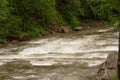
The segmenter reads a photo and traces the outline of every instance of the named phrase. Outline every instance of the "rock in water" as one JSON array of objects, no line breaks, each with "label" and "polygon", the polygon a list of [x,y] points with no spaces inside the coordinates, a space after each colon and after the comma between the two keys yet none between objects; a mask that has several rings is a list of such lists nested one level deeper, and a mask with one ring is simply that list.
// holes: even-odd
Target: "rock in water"
[{"label": "rock in water", "polygon": [[64,28],[62,25],[62,31],[61,32],[67,33],[71,31],[71,29],[70,28],[66,26]]},{"label": "rock in water", "polygon": [[83,29],[81,26],[79,27],[75,27],[74,30],[77,31],[82,31]]},{"label": "rock in water", "polygon": [[118,56],[115,52],[114,54],[110,54],[105,62],[106,63],[103,63],[100,67],[97,75],[97,79],[95,80],[112,80],[112,78],[114,78],[117,74],[116,67],[117,69],[117,62]]}]

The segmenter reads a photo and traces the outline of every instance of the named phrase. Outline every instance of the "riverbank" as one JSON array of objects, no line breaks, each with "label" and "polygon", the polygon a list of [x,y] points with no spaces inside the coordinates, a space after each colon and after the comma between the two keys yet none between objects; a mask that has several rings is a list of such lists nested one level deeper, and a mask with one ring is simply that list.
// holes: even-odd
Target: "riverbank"
[{"label": "riverbank", "polygon": [[[89,20],[84,20],[82,21],[81,22],[81,23],[79,27],[76,27],[72,29],[70,27],[66,26],[62,27],[64,26],[60,27],[56,27],[58,26],[53,27],[49,30],[43,31],[42,33],[40,32],[38,36],[34,37],[31,36],[27,33],[26,32],[22,33],[21,34],[16,36],[17,35],[12,35],[6,36],[6,41],[5,39],[2,43],[6,44],[4,45],[10,44],[14,44],[20,42],[33,40],[32,39],[40,38],[41,36],[41,38],[46,36],[57,35],[55,34],[69,33],[73,33],[79,31],[84,31],[82,32],[86,31],[85,32],[88,30],[89,31],[96,28],[96,30],[101,28],[102,29],[106,28],[106,29],[110,27],[109,25],[105,24],[105,22],[103,21]],[[1,44],[0,44],[1,47],[3,45]]]}]

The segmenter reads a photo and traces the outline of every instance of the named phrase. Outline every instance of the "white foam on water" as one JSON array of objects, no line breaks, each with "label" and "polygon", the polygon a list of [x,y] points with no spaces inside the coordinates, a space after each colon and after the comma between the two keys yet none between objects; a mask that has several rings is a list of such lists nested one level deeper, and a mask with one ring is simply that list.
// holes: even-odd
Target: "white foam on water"
[{"label": "white foam on water", "polygon": [[26,77],[22,76],[13,76],[14,79],[26,79]]},{"label": "white foam on water", "polygon": [[88,53],[90,54],[86,54],[80,57],[83,58],[91,59],[96,58],[104,58],[104,59],[108,57],[108,54],[107,53],[101,54],[103,53],[92,53],[94,54]]},{"label": "white foam on water", "polygon": [[108,44],[114,45],[118,45],[118,40],[104,40],[96,42],[96,45],[100,45],[100,46]]},{"label": "white foam on water", "polygon": [[4,63],[5,62],[0,62],[0,65],[3,65]]},{"label": "white foam on water", "polygon": [[[18,54],[21,55],[26,55],[37,54],[41,54],[56,53],[84,53],[88,52],[103,51],[118,51],[118,46],[110,46],[97,48],[97,47],[92,49],[90,46],[91,46],[91,45],[84,43],[80,45],[81,44],[73,44],[72,42],[72,44],[68,42],[68,44],[66,44],[67,42],[65,44],[57,43],[53,44],[55,43],[44,44],[46,45],[41,45],[37,47],[29,48],[24,49],[23,51]],[[89,45],[90,48],[88,48]],[[101,42],[100,44],[102,44]]]},{"label": "white foam on water", "polygon": [[26,43],[35,44],[39,44],[37,43],[41,44],[39,43],[44,43],[48,42],[49,39],[40,39],[42,40],[30,41]]},{"label": "white foam on water", "polygon": [[117,32],[115,33],[113,34],[117,36],[119,35],[119,32]]},{"label": "white foam on water", "polygon": [[117,45],[120,43],[117,41],[115,42],[111,43]]},{"label": "white foam on water", "polygon": [[41,78],[43,79],[38,79],[41,80],[52,80],[49,78]]},{"label": "white foam on water", "polygon": [[6,58],[2,58],[0,55],[0,66],[12,61],[13,61],[14,58],[10,59]]},{"label": "white foam on water", "polygon": [[27,78],[37,78],[39,76],[34,75],[31,75],[27,76]]},{"label": "white foam on water", "polygon": [[53,61],[43,61],[31,60],[30,63],[31,64],[34,66],[51,66],[55,64],[57,64],[57,62]]},{"label": "white foam on water", "polygon": [[[67,58],[67,59],[74,58],[78,58],[82,59],[87,58],[87,59],[98,58],[107,58],[108,54],[109,53],[98,53],[101,51],[118,51],[118,45],[117,47],[118,41],[117,39],[107,39],[99,40],[99,39],[101,35],[88,35],[90,36],[85,36],[81,38],[74,38],[76,39],[68,38],[58,38],[52,37],[48,39],[44,39],[33,41],[28,42],[26,43],[35,44],[39,44],[35,47],[31,47],[31,46],[24,49],[22,51],[15,55],[1,55],[0,58],[2,60],[6,60],[8,59],[9,61],[15,59],[26,59],[31,61],[29,62],[33,65],[38,66],[50,66],[56,64],[57,64],[57,62],[53,60],[54,61],[38,61],[34,59],[36,58],[40,58],[44,59],[51,58],[55,59],[56,58],[62,58],[60,59]],[[95,66],[100,64],[103,63],[103,60],[96,60],[90,61],[84,60],[82,61],[88,63],[89,66]],[[0,53],[9,52],[9,49],[0,49]],[[78,53],[82,53],[84,54],[80,56],[72,55],[70,54],[75,54]],[[0,61],[0,65],[2,65],[6,63],[8,61]],[[99,31],[101,30],[98,31],[100,32],[109,31],[107,30]],[[111,45],[107,45],[105,44],[115,44],[115,46]],[[118,35],[118,33],[114,33],[113,35]],[[66,64],[66,62],[62,62],[65,64]],[[52,54],[56,54],[57,55],[54,55],[52,55]],[[57,54],[61,54],[62,55],[58,55]],[[106,46],[102,46],[104,45],[106,45]],[[17,48],[13,49],[16,50],[16,49]],[[52,53],[51,55],[49,53]],[[85,54],[88,53],[90,54]],[[69,64],[71,64],[70,62]],[[98,46],[100,47],[97,47]]]},{"label": "white foam on water", "polygon": [[103,29],[96,31],[99,32],[106,32],[112,30],[114,28],[109,28],[107,29]]},{"label": "white foam on water", "polygon": [[88,65],[90,67],[98,66],[99,65],[105,62],[105,58],[104,60],[81,60],[80,62],[84,64],[84,63]]},{"label": "white foam on water", "polygon": [[37,46],[38,47],[27,48],[20,52],[19,54],[22,55],[27,55],[36,54],[40,54],[55,53],[78,53],[82,51],[82,49],[86,48],[93,45],[94,44],[90,44],[88,43],[93,43],[95,39],[94,37],[97,37],[93,35],[94,36],[89,36],[85,38],[80,38],[73,40],[75,39],[69,39],[61,38],[57,40],[49,41],[51,42],[46,42],[45,44]]},{"label": "white foam on water", "polygon": [[[85,38],[71,39],[61,38],[54,40],[46,40],[46,42],[42,41],[38,41],[35,43],[40,43],[44,42],[44,44],[43,45],[35,46],[37,47],[27,48],[25,49],[18,54],[22,56],[27,56],[35,58],[35,57],[36,56],[29,56],[31,55],[38,54],[38,57],[37,55],[36,58],[54,58],[52,59],[57,58],[69,58],[67,59],[74,58],[79,58],[83,59],[85,58],[89,59],[96,58],[105,58],[103,59],[107,58],[108,54],[109,53],[103,53],[105,54],[99,53],[95,53],[93,52],[108,51],[118,51],[118,46],[116,45],[117,46],[113,46],[107,45],[109,46],[104,46],[102,45],[109,44],[118,44],[117,39],[107,40],[101,40],[99,41],[95,39],[97,39],[101,36],[99,35],[91,35],[87,36],[83,37]],[[32,60],[29,62],[33,65],[38,66],[50,66],[58,63],[55,61],[38,61]],[[95,66],[100,64],[104,62],[106,60],[95,60],[91,61],[83,60],[84,63],[85,61],[88,65],[89,66]],[[73,56],[75,55],[70,56],[69,54],[74,54],[76,53],[88,53],[90,54],[85,54],[81,56]],[[68,53],[67,54],[69,55],[60,55],[62,56],[56,55],[48,55],[48,53],[59,54],[59,53],[64,54]],[[46,56],[39,56],[39,53],[40,54],[44,54]],[[97,45],[102,46],[100,47],[94,47]],[[63,62],[63,64],[66,64],[66,62]],[[71,63],[72,62],[68,63],[71,64]]]},{"label": "white foam on water", "polygon": [[[75,61],[70,61],[72,60],[66,61],[62,60],[64,61],[57,61],[59,62],[52,60],[54,61],[47,60],[49,61],[41,61],[37,60],[39,61],[35,60],[31,60],[31,62],[30,63],[34,66],[46,66],[59,65],[59,64],[62,65],[70,65],[75,63]],[[102,64],[105,60],[106,59],[102,60],[77,60],[79,61],[75,60],[81,64],[85,64],[84,63],[88,65],[90,67],[96,66]]]},{"label": "white foam on water", "polygon": [[[50,54],[50,55],[49,54],[46,54],[46,55],[29,55],[29,56],[26,56],[27,57],[32,59],[32,58],[36,58],[37,59],[38,58],[38,59],[49,59],[50,58],[50,59],[73,59],[73,58],[76,58],[76,59],[84,59],[84,58],[87,58],[87,59],[92,59],[92,58],[106,58],[108,56],[108,53],[87,53],[86,54],[85,53],[81,55],[77,55],[77,54],[66,54],[66,55],[64,54],[59,55],[59,54],[56,53],[56,54]],[[24,57],[25,57],[25,56]]]},{"label": "white foam on water", "polygon": [[87,53],[91,52],[95,52],[99,51],[97,52],[102,51],[118,51],[118,46],[106,46],[108,47],[103,47],[95,49],[83,50],[83,52],[87,52]]},{"label": "white foam on water", "polygon": [[106,61],[104,60],[97,60],[93,61],[85,61],[87,62],[89,67],[91,67],[99,65],[103,63],[104,62]]}]

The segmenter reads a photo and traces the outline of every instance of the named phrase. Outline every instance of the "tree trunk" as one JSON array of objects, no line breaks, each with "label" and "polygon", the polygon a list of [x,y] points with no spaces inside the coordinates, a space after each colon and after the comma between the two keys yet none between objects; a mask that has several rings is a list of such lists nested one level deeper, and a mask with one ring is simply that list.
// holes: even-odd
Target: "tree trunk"
[{"label": "tree trunk", "polygon": [[120,29],[119,31],[119,46],[118,59],[118,80],[120,80]]}]

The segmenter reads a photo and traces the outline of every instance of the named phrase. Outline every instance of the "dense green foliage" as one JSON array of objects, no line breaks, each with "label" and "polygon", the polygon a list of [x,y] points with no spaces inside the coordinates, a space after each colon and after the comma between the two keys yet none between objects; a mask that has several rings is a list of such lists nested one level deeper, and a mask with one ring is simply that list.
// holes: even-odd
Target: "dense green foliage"
[{"label": "dense green foliage", "polygon": [[6,36],[13,35],[19,35],[24,32],[26,32],[30,34],[30,35],[34,37],[40,35],[38,34],[49,30],[51,27],[56,26],[60,27],[66,25],[71,27],[72,28],[79,26],[81,18],[82,19],[94,19],[110,21],[114,22],[117,20],[119,20],[120,12],[120,0],[0,0],[0,43],[1,41],[1,40],[5,39]]},{"label": "dense green foliage", "polygon": [[63,17],[66,21],[68,25],[69,24],[72,28],[73,27],[79,26],[79,22],[77,18],[78,18],[80,5],[81,4],[79,0],[56,0],[56,7],[58,12],[59,10],[59,12]]}]

